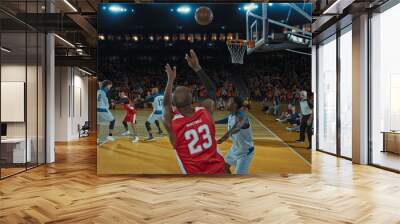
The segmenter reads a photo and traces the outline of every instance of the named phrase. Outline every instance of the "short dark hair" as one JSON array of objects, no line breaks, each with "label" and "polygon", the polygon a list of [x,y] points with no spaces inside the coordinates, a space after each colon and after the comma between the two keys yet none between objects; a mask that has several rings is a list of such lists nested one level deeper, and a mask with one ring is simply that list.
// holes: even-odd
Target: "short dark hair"
[{"label": "short dark hair", "polygon": [[105,80],[101,82],[101,87],[103,88],[113,83],[111,82],[113,81],[107,80]]},{"label": "short dark hair", "polygon": [[238,96],[234,96],[233,99],[234,103],[237,105],[237,109],[240,109],[242,106],[243,108],[244,102],[242,98]]}]

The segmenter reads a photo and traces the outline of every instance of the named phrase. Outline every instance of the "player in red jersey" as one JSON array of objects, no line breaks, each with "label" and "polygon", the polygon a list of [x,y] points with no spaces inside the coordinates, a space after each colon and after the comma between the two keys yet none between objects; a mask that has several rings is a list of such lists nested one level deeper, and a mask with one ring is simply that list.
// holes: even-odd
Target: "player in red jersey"
[{"label": "player in red jersey", "polygon": [[128,123],[132,125],[131,126],[133,133],[133,143],[137,143],[139,141],[139,137],[137,136],[136,127],[135,129],[136,117],[136,111],[135,107],[130,104],[130,101],[128,97],[125,93],[126,92],[121,91],[120,93],[121,101],[120,101],[125,111],[125,116],[123,122],[122,122],[125,129],[125,132],[122,133],[123,136],[127,136],[130,134],[129,130]]},{"label": "player in red jersey", "polygon": [[[168,63],[165,68],[168,78],[168,82],[165,90],[163,106],[164,106],[164,124],[168,132],[170,141],[176,152],[179,165],[184,174],[225,174],[225,164],[224,159],[217,150],[215,125],[212,117],[212,113],[214,109],[215,92],[215,87],[209,78],[202,69],[195,53],[192,49],[189,55],[186,55],[186,59],[189,65],[196,73],[202,81],[205,87],[208,99],[202,102],[203,107],[192,107],[192,95],[189,88],[182,86],[178,86],[172,95],[173,83],[176,77],[176,66],[172,69]],[[176,109],[174,112],[172,108],[173,104]]]}]

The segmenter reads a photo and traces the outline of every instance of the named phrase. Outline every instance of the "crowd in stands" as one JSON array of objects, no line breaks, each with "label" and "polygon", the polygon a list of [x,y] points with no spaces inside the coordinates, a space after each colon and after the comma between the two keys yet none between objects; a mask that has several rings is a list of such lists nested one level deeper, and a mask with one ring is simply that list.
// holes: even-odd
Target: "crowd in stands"
[{"label": "crowd in stands", "polygon": [[[250,102],[261,102],[263,111],[274,116],[277,122],[287,123],[287,130],[300,132],[300,140],[304,142],[304,132],[309,125],[301,121],[303,116],[301,106],[302,94],[308,94],[308,101],[311,102],[311,65],[310,58],[293,54],[278,53],[256,55],[248,58],[243,65],[232,65],[229,60],[212,57],[200,57],[201,62],[207,74],[216,85],[217,105],[217,110],[226,110],[227,99],[238,94],[234,82],[234,77],[240,77],[239,82],[244,82],[249,93],[245,100],[245,105],[250,106]],[[124,91],[138,108],[145,107],[146,99],[150,97],[153,89],[157,88],[161,93],[167,81],[164,69],[166,61],[177,68],[177,75],[176,84],[186,86],[192,90],[194,102],[200,101],[205,95],[205,89],[196,75],[187,65],[184,59],[174,56],[163,60],[149,56],[129,57],[110,57],[102,61],[100,69],[99,80],[110,79],[113,83],[113,87],[109,94],[112,108],[117,102],[119,92]],[[308,135],[312,130],[307,130]]]},{"label": "crowd in stands", "polygon": [[[217,87],[217,107],[222,110],[225,109],[226,101],[229,97],[237,94],[234,83],[232,80],[233,74],[240,74],[241,81],[245,83],[248,89],[249,96],[249,100],[263,102],[264,106],[272,108],[282,104],[296,104],[299,100],[301,90],[310,90],[310,65],[309,58],[291,54],[282,54],[276,53],[258,55],[246,60],[243,65],[235,66],[225,59],[202,57],[201,60],[205,70]],[[153,88],[157,88],[162,91],[167,80],[164,70],[164,66],[167,61],[172,65],[177,66],[177,85],[183,85],[189,87],[192,91],[194,101],[198,101],[205,96],[205,90],[199,79],[187,65],[183,58],[171,57],[166,60],[158,60],[151,57],[143,57],[137,58],[131,58],[111,57],[101,63],[99,79],[110,79],[113,83],[113,88],[110,94],[110,99],[117,99],[119,91],[125,91],[132,100],[138,104],[143,101],[150,95]],[[276,116],[279,111],[276,110],[272,113]]]}]

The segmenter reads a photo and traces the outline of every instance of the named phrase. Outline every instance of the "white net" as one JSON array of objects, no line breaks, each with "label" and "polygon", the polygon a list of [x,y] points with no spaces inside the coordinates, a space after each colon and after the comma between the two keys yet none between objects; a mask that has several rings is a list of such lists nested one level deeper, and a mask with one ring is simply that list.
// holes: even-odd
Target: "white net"
[{"label": "white net", "polygon": [[243,61],[244,55],[247,49],[247,43],[243,41],[228,41],[227,44],[227,46],[231,56],[231,59],[232,63],[237,64],[243,64]]}]

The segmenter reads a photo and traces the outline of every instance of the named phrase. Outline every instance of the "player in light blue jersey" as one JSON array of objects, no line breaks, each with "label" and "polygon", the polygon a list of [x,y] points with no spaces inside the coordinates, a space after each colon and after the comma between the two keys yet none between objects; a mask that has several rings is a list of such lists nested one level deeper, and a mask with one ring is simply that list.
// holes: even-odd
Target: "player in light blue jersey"
[{"label": "player in light blue jersey", "polygon": [[[107,140],[113,141],[114,139],[113,135],[113,131],[115,123],[115,120],[112,114],[109,109],[109,104],[107,95],[112,86],[112,82],[108,80],[104,80],[100,85],[100,89],[98,89],[97,94],[97,118],[98,130],[100,130],[100,125],[107,125],[109,130],[108,137],[107,135]],[[98,143],[100,143],[100,139],[101,137],[99,134],[98,136]]]},{"label": "player in light blue jersey", "polygon": [[148,137],[145,141],[153,141],[154,139],[151,128],[151,124],[155,123],[158,129],[158,134],[163,134],[163,133],[160,127],[159,120],[162,121],[163,113],[163,101],[164,97],[163,93],[158,92],[158,88],[153,88],[152,91],[152,95],[144,101],[149,102],[153,101],[152,105],[153,109],[152,113],[150,115],[145,123],[145,126],[149,136]]},{"label": "player in light blue jersey", "polygon": [[228,117],[225,118],[216,122],[216,124],[227,124],[227,131],[217,142],[219,145],[225,141],[229,138],[231,139],[232,143],[231,149],[225,157],[225,168],[227,173],[230,173],[230,166],[235,166],[235,174],[247,174],[249,167],[254,155],[254,147],[252,129],[249,119],[246,114],[242,109],[243,105],[243,99],[236,96],[229,98],[228,107],[229,112]]}]

